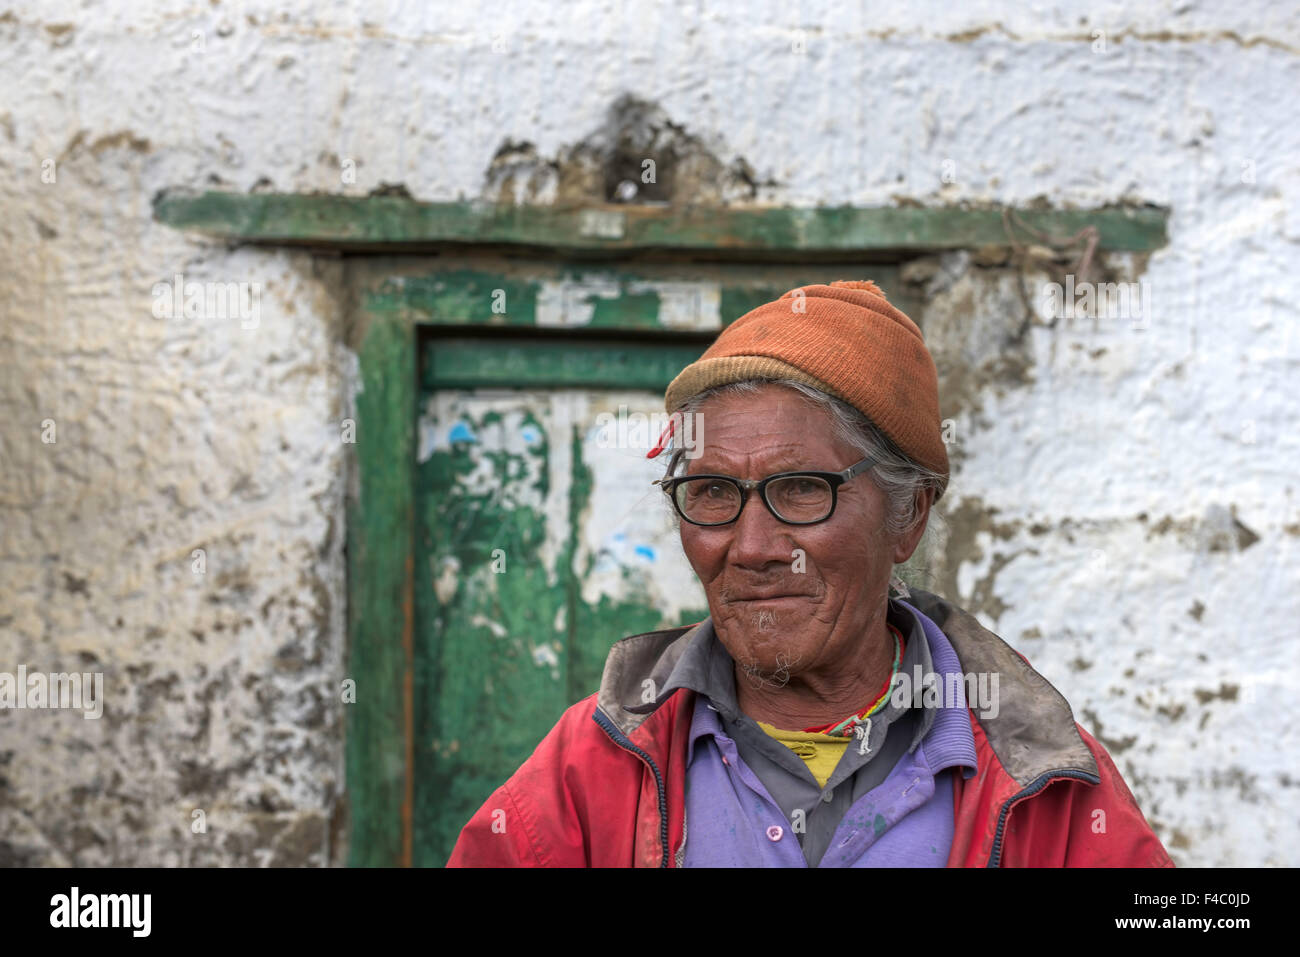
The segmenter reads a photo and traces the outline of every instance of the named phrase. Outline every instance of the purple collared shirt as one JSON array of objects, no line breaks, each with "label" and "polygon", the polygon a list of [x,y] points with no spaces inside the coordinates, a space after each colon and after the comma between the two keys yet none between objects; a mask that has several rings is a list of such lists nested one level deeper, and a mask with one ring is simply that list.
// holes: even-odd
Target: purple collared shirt
[{"label": "purple collared shirt", "polygon": [[[953,838],[953,775],[962,767],[976,769],[976,754],[964,694],[949,707],[938,706],[932,727],[915,750],[904,753],[886,779],[853,804],[839,824],[819,866],[848,867],[945,866]],[[801,822],[788,820],[751,769],[740,758],[734,740],[727,736],[717,715],[704,695],[697,695],[687,759],[685,867],[807,867],[796,831]],[[908,604],[922,626],[938,675],[961,674],[958,659],[946,637],[932,621]]]}]

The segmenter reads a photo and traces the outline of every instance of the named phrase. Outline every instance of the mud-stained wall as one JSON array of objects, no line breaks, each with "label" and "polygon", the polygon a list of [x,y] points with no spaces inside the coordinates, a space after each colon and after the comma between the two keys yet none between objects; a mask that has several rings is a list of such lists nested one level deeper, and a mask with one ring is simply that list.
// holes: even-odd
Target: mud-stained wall
[{"label": "mud-stained wall", "polygon": [[[11,4],[0,12],[0,45],[9,75],[0,103],[0,668],[104,674],[103,713],[0,710],[0,864],[333,864],[345,859],[340,683],[345,676],[345,426],[357,377],[343,328],[339,263],[302,252],[224,248],[152,222],[150,200],[161,188],[408,193],[418,198],[835,204],[998,202],[1072,207],[1151,202],[1171,209],[1169,246],[1148,256],[1096,255],[1021,234],[1016,247],[919,258],[903,270],[940,369],[954,474],[918,573],[1014,644],[1060,689],[1110,752],[1178,864],[1295,864],[1297,728],[1297,414],[1300,175],[1291,92],[1300,87],[1300,28],[1286,8],[1255,0],[1217,10],[1170,2],[1099,17],[1073,4],[917,4],[848,14],[838,5],[726,4],[709,8],[609,4],[565,10],[534,3],[352,10],[307,4]],[[1143,284],[1142,314],[1100,318],[1056,316],[1041,308],[1045,286],[1071,277]],[[256,310],[168,310],[156,288],[180,281],[257,286]],[[870,277],[864,265],[807,280]],[[655,184],[639,177],[644,157],[656,158]]]}]

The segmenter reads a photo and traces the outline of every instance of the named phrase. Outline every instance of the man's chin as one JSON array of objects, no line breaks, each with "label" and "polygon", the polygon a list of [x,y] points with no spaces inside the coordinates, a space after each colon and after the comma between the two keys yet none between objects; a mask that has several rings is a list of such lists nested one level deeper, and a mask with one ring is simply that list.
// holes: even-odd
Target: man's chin
[{"label": "man's chin", "polygon": [[[790,681],[792,671],[801,662],[802,654],[790,649],[788,641],[792,634],[791,630],[778,624],[769,634],[760,636],[766,640],[754,641],[760,635],[759,630],[745,628],[743,621],[732,618],[727,629],[718,632],[719,639],[727,650],[737,667],[750,681],[753,686],[782,687]],[[783,638],[779,643],[772,640],[773,635]],[[737,629],[744,633],[737,635]]]}]

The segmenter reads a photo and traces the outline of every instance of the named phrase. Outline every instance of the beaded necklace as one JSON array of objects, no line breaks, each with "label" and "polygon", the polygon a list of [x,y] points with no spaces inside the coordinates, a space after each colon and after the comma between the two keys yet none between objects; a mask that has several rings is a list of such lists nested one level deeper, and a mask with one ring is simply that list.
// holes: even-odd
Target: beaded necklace
[{"label": "beaded necklace", "polygon": [[854,728],[865,721],[869,727],[869,718],[884,706],[889,697],[894,678],[898,671],[903,651],[903,639],[901,633],[891,624],[887,623],[894,637],[894,656],[890,675],[886,680],[879,696],[865,709],[839,722],[816,727],[802,729],[807,733],[820,733],[832,736],[853,737]]}]

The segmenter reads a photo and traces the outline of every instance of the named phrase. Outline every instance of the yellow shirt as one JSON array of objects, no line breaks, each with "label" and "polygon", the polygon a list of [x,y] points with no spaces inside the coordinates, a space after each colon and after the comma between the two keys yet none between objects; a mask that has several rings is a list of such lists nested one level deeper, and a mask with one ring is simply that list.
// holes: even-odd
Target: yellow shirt
[{"label": "yellow shirt", "polygon": [[779,729],[758,720],[759,727],[767,734],[786,746],[805,761],[808,768],[821,787],[825,786],[852,738],[815,733]]}]

